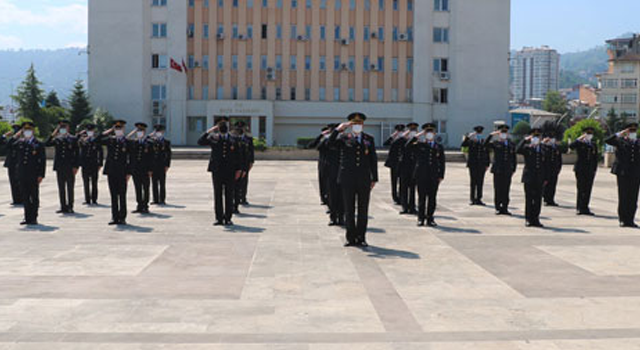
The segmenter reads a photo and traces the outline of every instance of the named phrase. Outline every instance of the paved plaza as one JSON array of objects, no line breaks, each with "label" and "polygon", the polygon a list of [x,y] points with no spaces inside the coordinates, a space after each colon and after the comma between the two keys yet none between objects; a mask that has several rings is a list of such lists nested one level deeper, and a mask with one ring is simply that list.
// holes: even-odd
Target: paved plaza
[{"label": "paved plaza", "polygon": [[[152,216],[128,215],[129,227],[109,227],[110,211],[105,177],[101,177],[100,207],[83,207],[81,183],[77,183],[76,216],[55,215],[58,205],[55,174],[49,170],[41,191],[40,227],[21,228],[22,209],[10,207],[6,172],[0,174],[0,349],[53,349],[122,350],[145,349],[321,350],[332,349],[369,350],[598,349],[617,350],[640,349],[640,230],[618,228],[615,179],[605,168],[598,171],[592,206],[597,218],[575,216],[575,181],[569,165],[562,172],[558,193],[560,208],[543,208],[542,217],[546,229],[524,228],[521,166],[512,185],[512,218],[495,216],[492,207],[468,207],[468,176],[463,164],[449,164],[439,197],[438,228],[418,228],[414,217],[400,216],[391,201],[388,169],[380,166],[381,181],[372,194],[368,250],[343,248],[343,229],[327,226],[328,219],[319,203],[315,162],[258,162],[251,175],[249,203],[235,219],[235,228],[213,227],[211,177],[206,171],[206,161],[175,161],[168,180],[168,207],[152,208]],[[493,203],[491,176],[487,178],[485,202]],[[132,186],[129,187],[129,211],[135,208]]]}]

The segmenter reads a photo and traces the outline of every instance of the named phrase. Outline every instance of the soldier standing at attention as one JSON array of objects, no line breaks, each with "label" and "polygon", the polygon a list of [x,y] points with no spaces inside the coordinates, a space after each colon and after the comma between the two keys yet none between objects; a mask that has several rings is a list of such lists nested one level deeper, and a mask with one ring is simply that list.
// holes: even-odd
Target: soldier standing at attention
[{"label": "soldier standing at attention", "polygon": [[612,173],[617,176],[618,190],[618,211],[620,226],[636,228],[635,219],[640,183],[640,144],[637,138],[638,128],[638,123],[634,122],[627,125],[624,130],[613,135],[606,140],[607,144],[616,147],[616,159],[612,168]]},{"label": "soldier standing at attention", "polygon": [[563,163],[563,155],[566,151],[566,147],[564,147],[558,139],[558,136],[561,135],[561,131],[557,129],[555,130],[551,130],[545,135],[545,139],[543,141],[543,148],[546,154],[546,166],[548,173],[548,178],[543,190],[543,197],[545,205],[548,206],[557,207],[558,205],[555,200],[556,191],[558,182],[559,175],[562,169]]},{"label": "soldier standing at attention", "polygon": [[53,168],[56,173],[57,177],[58,188],[60,204],[60,209],[55,213],[74,214],[73,208],[74,202],[75,177],[78,171],[80,162],[78,140],[75,136],[70,135],[69,120],[62,120],[49,138],[46,143],[46,147],[55,147],[55,155]]},{"label": "soldier standing at attention", "polygon": [[17,174],[17,165],[18,161],[17,154],[17,149],[14,144],[19,140],[16,135],[21,130],[22,126],[15,123],[12,127],[12,132],[8,132],[0,138],[0,145],[6,145],[6,155],[4,165],[7,169],[10,186],[12,199],[12,205],[15,206],[23,204],[20,188],[19,177]]},{"label": "soldier standing at attention", "polygon": [[84,189],[85,200],[84,205],[96,205],[98,197],[98,174],[103,165],[104,159],[104,150],[96,132],[96,124],[87,124],[85,130],[80,133],[81,137],[79,141],[80,155],[80,165],[82,168],[82,174]]},{"label": "soldier standing at attention", "polygon": [[25,122],[22,126],[22,131],[18,132],[15,137],[22,136],[22,139],[16,140],[14,146],[17,150],[17,167],[16,172],[20,179],[20,184],[24,207],[24,220],[20,225],[38,225],[37,221],[39,205],[39,187],[45,176],[46,168],[46,152],[45,145],[36,139],[34,135],[34,131],[35,125],[31,122]]},{"label": "soldier standing at attention", "polygon": [[583,129],[584,134],[570,144],[570,148],[576,151],[578,158],[574,168],[577,185],[577,215],[586,215],[591,216],[595,215],[590,210],[589,205],[593,186],[599,162],[599,154],[598,145],[593,141],[594,128],[588,126]]},{"label": "soldier standing at attention", "polygon": [[326,126],[321,129],[321,134],[316,137],[306,148],[313,149],[318,149],[319,154],[318,163],[318,173],[319,189],[321,200],[321,205],[328,205],[328,190],[325,188],[324,173],[326,167],[325,160],[325,154],[324,150],[319,149],[318,147],[323,138],[328,136],[330,131],[328,126]]},{"label": "soldier standing at attention", "polygon": [[[127,207],[127,186],[130,176],[129,160],[130,156],[130,151],[124,129],[126,125],[126,121],[122,120],[116,120],[112,128],[104,132],[101,136],[101,143],[107,146],[107,156],[104,169],[104,173],[108,178],[108,182],[111,198],[112,221],[108,225],[126,225]],[[114,136],[108,136],[113,132]]]},{"label": "soldier standing at attention", "polygon": [[541,131],[539,128],[533,128],[529,136],[522,140],[517,148],[517,153],[524,155],[525,164],[522,177],[525,189],[525,201],[526,227],[543,227],[539,219],[541,208],[543,192],[543,187],[547,184],[549,176],[549,170],[547,167],[546,154],[540,139]]},{"label": "soldier standing at attention", "polygon": [[473,133],[464,136],[462,146],[468,148],[467,166],[469,170],[471,184],[470,185],[470,205],[479,205],[484,206],[485,204],[482,200],[485,175],[490,163],[490,158],[487,146],[488,141],[483,138],[482,134],[484,130],[484,126],[476,126]]},{"label": "soldier standing at attention", "polygon": [[446,162],[445,157],[444,147],[436,141],[436,125],[432,123],[427,123],[422,126],[423,132],[419,133],[413,139],[408,142],[407,147],[412,149],[416,158],[415,177],[418,190],[418,226],[424,226],[426,220],[428,227],[436,227],[437,225],[434,219],[434,215],[436,208],[438,188],[440,184],[444,179]]},{"label": "soldier standing at attention", "polygon": [[235,125],[240,145],[245,156],[245,170],[236,189],[237,193],[236,192],[237,203],[244,205],[248,205],[247,197],[249,178],[249,174],[252,169],[255,162],[255,150],[253,137],[247,134],[246,129],[246,124],[239,120]]},{"label": "soldier standing at attention", "polygon": [[[318,149],[325,153],[325,164],[326,168],[324,173],[325,179],[325,187],[328,192],[328,205],[330,213],[330,221],[329,226],[344,226],[344,203],[341,186],[338,182],[338,175],[340,164],[340,150],[331,143],[329,135],[326,135],[319,144]],[[329,124],[329,132],[332,133],[338,126],[338,124]]]},{"label": "soldier standing at attention", "polygon": [[[339,125],[331,134],[329,142],[340,151],[340,166],[338,172],[338,182],[342,187],[345,208],[346,228],[346,247],[354,246],[367,247],[366,236],[370,195],[378,180],[377,156],[375,146],[375,139],[370,135],[363,132],[364,123],[366,116],[361,113],[354,113],[348,116],[348,122]],[[344,133],[349,126],[352,132]],[[356,205],[357,207],[357,220],[356,217]]]},{"label": "soldier standing at attention", "polygon": [[217,125],[206,131],[198,140],[198,144],[202,146],[210,146],[211,152],[208,170],[212,175],[212,179],[214,191],[214,205],[216,221],[213,225],[218,226],[222,225],[229,226],[233,225],[232,219],[234,208],[234,194],[235,182],[240,179],[242,173],[240,149],[237,140],[229,134],[228,118],[224,117],[217,124]]},{"label": "soldier standing at attention", "polygon": [[412,149],[406,147],[407,143],[416,136],[419,125],[414,122],[407,124],[407,129],[401,138],[396,141],[403,143],[399,149],[400,155],[400,161],[398,166],[399,170],[400,184],[400,196],[402,208],[401,215],[410,214],[416,214],[415,197],[416,189],[414,176],[415,164],[415,156],[412,151]]},{"label": "soldier standing at attention", "polygon": [[387,159],[385,163],[386,167],[390,168],[390,172],[392,193],[392,198],[395,204],[401,204],[399,193],[399,172],[398,165],[400,161],[400,151],[403,146],[401,142],[395,142],[402,136],[405,126],[401,124],[395,126],[395,132],[385,141],[384,146],[390,146]]},{"label": "soldier standing at attention", "polygon": [[[509,125],[501,125],[498,130],[489,135],[487,141],[487,145],[489,149],[493,150],[494,154],[494,158],[491,170],[494,176],[494,196],[496,215],[511,215],[508,209],[510,200],[509,196],[512,179],[517,167],[517,158],[515,144],[509,138]],[[492,142],[492,137],[497,137],[498,139]]]},{"label": "soldier standing at attention", "polygon": [[137,207],[132,213],[149,214],[150,190],[150,185],[152,174],[152,163],[153,157],[151,144],[146,135],[147,124],[142,122],[135,123],[136,128],[128,135],[130,155],[130,161],[129,165],[135,188]]},{"label": "soldier standing at attention", "polygon": [[153,201],[152,204],[159,205],[166,205],[166,175],[168,172],[171,165],[172,153],[171,142],[165,138],[165,126],[159,124],[154,127],[154,132],[152,135],[152,153],[153,157],[152,162]]}]

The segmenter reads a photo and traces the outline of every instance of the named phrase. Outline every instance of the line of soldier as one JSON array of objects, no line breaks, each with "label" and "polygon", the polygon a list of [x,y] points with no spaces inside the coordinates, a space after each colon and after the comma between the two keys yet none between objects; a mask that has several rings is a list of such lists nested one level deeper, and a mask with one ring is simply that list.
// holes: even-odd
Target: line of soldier
[{"label": "line of soldier", "polygon": [[246,133],[246,124],[241,121],[235,122],[233,130],[230,126],[228,117],[221,117],[215,125],[207,131],[198,139],[198,144],[202,146],[209,146],[211,150],[208,170],[211,174],[213,186],[215,219],[214,226],[230,226],[234,225],[232,220],[233,214],[239,214],[239,205],[248,205],[247,196],[249,175],[255,161],[253,138]]},{"label": "line of soldier", "polygon": [[[147,124],[143,123],[136,123],[136,128],[128,135],[123,134],[126,122],[122,120],[115,121],[112,128],[100,134],[95,124],[87,124],[81,132],[72,135],[69,120],[62,120],[47,140],[43,142],[35,138],[35,125],[29,122],[13,126],[13,131],[2,136],[1,143],[7,145],[8,153],[4,163],[8,170],[12,193],[13,205],[24,205],[24,218],[23,225],[37,225],[39,202],[39,186],[46,174],[46,147],[53,147],[55,151],[53,168],[57,178],[60,207],[57,214],[74,214],[75,178],[81,167],[84,187],[85,205],[97,205],[98,197],[98,174],[104,163],[104,173],[107,177],[112,201],[112,219],[109,225],[126,225],[126,193],[128,178],[133,177],[136,190],[137,209],[134,213],[149,214],[150,187],[153,182],[153,204],[164,205],[166,200],[166,175],[171,164],[171,142],[164,138],[164,126],[156,125],[153,133],[146,135]],[[105,163],[103,145],[108,149]]]}]

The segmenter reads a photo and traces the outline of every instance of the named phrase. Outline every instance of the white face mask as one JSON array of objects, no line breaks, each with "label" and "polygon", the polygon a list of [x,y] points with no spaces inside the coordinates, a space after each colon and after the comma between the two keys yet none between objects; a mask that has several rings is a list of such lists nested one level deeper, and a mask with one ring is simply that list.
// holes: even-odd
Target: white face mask
[{"label": "white face mask", "polygon": [[63,136],[67,134],[67,130],[66,128],[62,128],[60,129],[59,130],[59,134]]},{"label": "white face mask", "polygon": [[412,139],[416,136],[417,132],[415,131],[410,131],[408,135],[409,140],[410,139]]},{"label": "white face mask", "polygon": [[549,141],[550,144],[555,144],[556,143],[556,139],[555,138],[551,138]]},{"label": "white face mask", "polygon": [[634,140],[634,142],[637,138],[637,133],[634,132],[629,134],[629,138],[630,140]]},{"label": "white face mask", "polygon": [[500,132],[500,139],[502,140],[506,140],[508,138],[508,134],[506,132],[502,132],[501,134]]},{"label": "white face mask", "polygon": [[137,137],[140,138],[144,137],[144,133],[143,131],[139,131],[137,132],[136,133]]},{"label": "white face mask", "polygon": [[92,137],[94,136],[94,132],[92,131],[88,131],[87,134],[87,136],[91,138]]},{"label": "white face mask", "polygon": [[33,135],[33,131],[31,130],[25,130],[23,133],[24,137],[27,138],[27,139],[32,137]]},{"label": "white face mask", "polygon": [[117,137],[121,137],[124,136],[124,131],[120,129],[116,129],[118,130],[115,130],[115,134]]},{"label": "white face mask", "polygon": [[593,138],[593,134],[587,134],[586,136],[586,140],[591,141]]},{"label": "white face mask", "polygon": [[157,132],[156,135],[158,138],[162,138],[164,136],[163,133],[159,132]]},{"label": "white face mask", "polygon": [[361,124],[356,124],[352,126],[352,129],[354,133],[358,134],[362,133],[363,129],[363,125]]},{"label": "white face mask", "polygon": [[533,137],[531,140],[531,144],[533,145],[537,145],[541,142],[540,141],[539,137]]},{"label": "white face mask", "polygon": [[431,141],[435,138],[435,134],[433,132],[430,132],[426,133],[426,139],[430,141]]}]

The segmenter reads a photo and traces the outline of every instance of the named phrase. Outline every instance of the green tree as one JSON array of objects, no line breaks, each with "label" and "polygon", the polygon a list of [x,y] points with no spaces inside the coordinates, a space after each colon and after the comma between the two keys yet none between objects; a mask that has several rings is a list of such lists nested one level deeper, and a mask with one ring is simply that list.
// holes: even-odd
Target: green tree
[{"label": "green tree", "polygon": [[73,130],[85,120],[91,118],[91,113],[92,111],[87,94],[82,81],[78,80],[75,84],[69,101],[71,106],[70,115],[71,127]]},{"label": "green tree", "polygon": [[562,97],[558,91],[549,91],[546,96],[543,102],[543,109],[549,112],[558,114],[563,115],[568,112],[567,101]]},{"label": "green tree", "polygon": [[609,136],[618,131],[621,127],[623,123],[623,119],[618,116],[616,110],[612,107],[607,114],[607,116],[605,120],[607,131],[607,135]]},{"label": "green tree", "polygon": [[50,135],[53,131],[59,122],[60,121],[65,119],[69,119],[69,111],[61,107],[52,106],[52,107],[42,109],[48,123],[44,126],[40,128],[41,136],[44,137]]},{"label": "green tree", "polygon": [[18,117],[32,120],[37,127],[46,127],[47,121],[41,106],[44,99],[43,90],[40,88],[41,84],[37,77],[33,63],[28,70],[25,79],[19,86],[15,95],[11,96],[14,101],[18,104]]},{"label": "green tree", "polygon": [[112,126],[114,119],[112,115],[106,110],[102,108],[98,108],[95,113],[93,117],[93,123],[94,123],[98,126],[99,130],[103,131],[107,130],[112,127]]},{"label": "green tree", "polygon": [[51,91],[50,91],[46,97],[45,102],[45,106],[46,108],[55,107],[61,107],[61,103],[58,97],[56,92],[53,90]]},{"label": "green tree", "polygon": [[605,135],[605,131],[601,123],[594,119],[584,119],[565,131],[563,141],[564,143],[569,144],[578,138],[584,133],[583,129],[588,126],[594,128],[594,139],[600,150],[604,144]]}]

